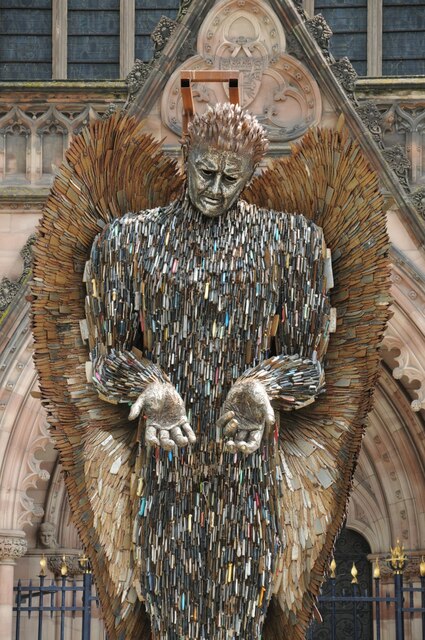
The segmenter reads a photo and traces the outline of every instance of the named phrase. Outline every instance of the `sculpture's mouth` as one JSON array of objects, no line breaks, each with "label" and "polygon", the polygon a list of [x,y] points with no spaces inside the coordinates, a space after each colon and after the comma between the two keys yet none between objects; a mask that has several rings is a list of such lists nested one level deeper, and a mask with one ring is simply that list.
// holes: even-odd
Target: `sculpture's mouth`
[{"label": "sculpture's mouth", "polygon": [[222,198],[208,195],[204,195],[202,198],[205,203],[210,206],[217,206],[222,204]]}]

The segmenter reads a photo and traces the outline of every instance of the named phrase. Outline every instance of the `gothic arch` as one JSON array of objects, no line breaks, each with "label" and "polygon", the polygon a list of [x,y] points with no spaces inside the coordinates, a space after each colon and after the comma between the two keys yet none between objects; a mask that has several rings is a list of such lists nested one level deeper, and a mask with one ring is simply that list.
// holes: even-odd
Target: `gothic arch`
[{"label": "gothic arch", "polygon": [[354,480],[354,489],[348,511],[348,526],[365,536],[369,543],[373,553],[387,551],[397,538],[401,539],[407,548],[420,549],[425,533],[425,483],[423,441],[419,439],[423,429],[421,417],[411,410],[408,397],[384,366],[375,396],[375,406],[368,419],[368,425]]}]

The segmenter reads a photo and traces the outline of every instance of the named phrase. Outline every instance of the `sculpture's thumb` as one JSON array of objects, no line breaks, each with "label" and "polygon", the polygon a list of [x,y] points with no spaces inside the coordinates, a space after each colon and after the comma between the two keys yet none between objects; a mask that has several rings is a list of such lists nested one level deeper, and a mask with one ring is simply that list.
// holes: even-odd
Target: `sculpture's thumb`
[{"label": "sculpture's thumb", "polygon": [[144,398],[142,393],[132,406],[128,418],[130,421],[133,420],[139,416],[142,410],[144,402]]}]

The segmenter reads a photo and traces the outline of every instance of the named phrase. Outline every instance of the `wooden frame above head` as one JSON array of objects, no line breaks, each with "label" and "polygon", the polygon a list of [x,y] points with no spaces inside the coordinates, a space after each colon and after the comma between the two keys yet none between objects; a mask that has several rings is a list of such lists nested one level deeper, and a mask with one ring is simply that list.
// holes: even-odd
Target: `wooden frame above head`
[{"label": "wooden frame above head", "polygon": [[235,71],[219,71],[197,70],[181,71],[181,89],[183,104],[183,119],[182,132],[184,136],[187,132],[188,124],[195,112],[191,82],[228,82],[229,86],[229,102],[233,104],[240,104],[240,91],[239,72]]}]

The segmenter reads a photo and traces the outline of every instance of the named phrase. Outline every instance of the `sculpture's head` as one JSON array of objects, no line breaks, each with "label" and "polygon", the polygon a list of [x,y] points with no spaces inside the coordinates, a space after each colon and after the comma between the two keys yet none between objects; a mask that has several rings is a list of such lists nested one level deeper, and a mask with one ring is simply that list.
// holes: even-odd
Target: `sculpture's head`
[{"label": "sculpture's head", "polygon": [[182,143],[186,164],[188,193],[191,204],[208,217],[217,217],[229,210],[251,178],[257,166],[266,152],[268,144],[265,131],[255,118],[243,111],[240,106],[227,103],[217,105],[202,115],[195,115],[188,127],[188,132]]},{"label": "sculpture's head", "polygon": [[56,548],[58,545],[55,538],[55,528],[53,524],[47,521],[41,523],[39,530],[39,541],[42,546],[48,548]]}]

